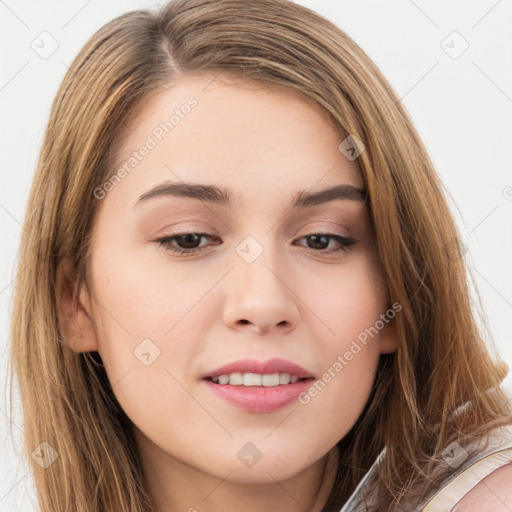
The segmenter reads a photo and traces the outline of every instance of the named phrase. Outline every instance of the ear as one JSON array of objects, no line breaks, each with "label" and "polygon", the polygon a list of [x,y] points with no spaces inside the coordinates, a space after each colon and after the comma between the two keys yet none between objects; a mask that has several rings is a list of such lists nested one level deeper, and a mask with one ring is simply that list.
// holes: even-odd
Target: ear
[{"label": "ear", "polygon": [[391,353],[395,352],[398,348],[398,337],[396,331],[396,323],[395,318],[390,318],[380,333],[379,342],[379,349],[381,353]]},{"label": "ear", "polygon": [[98,340],[95,326],[92,315],[91,299],[84,286],[80,289],[78,297],[74,296],[74,289],[77,277],[75,270],[69,257],[66,257],[59,263],[57,271],[56,294],[57,309],[59,318],[59,324],[61,332],[64,338],[64,342],[77,352],[98,351]]}]

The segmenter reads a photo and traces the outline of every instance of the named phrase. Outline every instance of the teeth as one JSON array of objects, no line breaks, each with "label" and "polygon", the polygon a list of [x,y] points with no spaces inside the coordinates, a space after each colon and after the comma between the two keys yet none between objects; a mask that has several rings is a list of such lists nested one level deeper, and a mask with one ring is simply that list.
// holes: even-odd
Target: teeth
[{"label": "teeth", "polygon": [[270,375],[266,374],[262,376],[262,385],[265,386],[275,386],[279,385],[279,375],[277,372],[276,374],[272,374]]},{"label": "teeth", "polygon": [[243,374],[241,373],[233,373],[228,376],[229,382],[229,384],[234,385],[241,385],[244,383],[243,380]]},{"label": "teeth", "polygon": [[244,373],[243,376],[243,385],[246,386],[261,386],[262,380],[262,376],[261,374],[249,373]]},{"label": "teeth", "polygon": [[295,375],[291,375],[286,373],[263,374],[251,373],[234,373],[230,374],[223,374],[211,378],[212,382],[223,385],[227,384],[232,385],[255,386],[274,387],[272,386],[285,385],[291,383],[295,383],[299,381],[299,377]]},{"label": "teeth", "polygon": [[228,384],[229,380],[229,375],[220,375],[218,378],[218,383],[221,384]]},{"label": "teeth", "polygon": [[285,385],[283,384],[289,384],[290,382],[291,377],[290,374],[279,374],[279,384]]}]

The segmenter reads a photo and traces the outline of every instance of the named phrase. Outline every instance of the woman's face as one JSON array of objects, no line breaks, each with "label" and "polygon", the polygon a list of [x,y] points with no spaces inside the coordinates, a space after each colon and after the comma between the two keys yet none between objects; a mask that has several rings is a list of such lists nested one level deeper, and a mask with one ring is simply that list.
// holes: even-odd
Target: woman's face
[{"label": "woman's face", "polygon": [[338,147],[343,140],[317,110],[290,93],[272,91],[262,85],[191,76],[146,101],[132,118],[115,155],[117,176],[94,191],[100,202],[93,230],[90,269],[92,297],[87,307],[97,332],[89,348],[99,350],[118,401],[134,424],[140,450],[161,467],[178,467],[240,482],[268,482],[292,477],[321,460],[352,427],[369,397],[380,353],[396,350],[383,283],[379,278],[367,210],[359,192],[364,186],[355,161],[345,157]]}]

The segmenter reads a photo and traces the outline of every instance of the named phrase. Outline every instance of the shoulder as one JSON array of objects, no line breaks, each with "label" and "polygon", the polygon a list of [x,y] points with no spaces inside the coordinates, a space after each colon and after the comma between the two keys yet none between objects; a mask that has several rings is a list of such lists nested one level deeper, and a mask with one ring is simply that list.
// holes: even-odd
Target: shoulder
[{"label": "shoulder", "polygon": [[451,509],[451,512],[472,512],[476,510],[480,512],[510,512],[512,509],[512,462],[495,470],[482,480],[470,491],[465,496],[455,507]]}]

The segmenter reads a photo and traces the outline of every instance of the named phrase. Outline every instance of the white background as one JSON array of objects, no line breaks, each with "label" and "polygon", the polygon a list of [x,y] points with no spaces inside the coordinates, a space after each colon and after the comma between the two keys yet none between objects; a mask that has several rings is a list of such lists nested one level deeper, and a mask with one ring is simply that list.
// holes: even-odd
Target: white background
[{"label": "white background", "polygon": [[[349,34],[377,64],[396,90],[410,114],[451,196],[467,251],[465,257],[475,278],[497,347],[504,359],[512,363],[512,272],[510,267],[512,251],[512,187],[512,121],[512,3],[501,0],[451,0],[389,0],[385,2],[366,0],[299,0],[305,5],[328,17]],[[7,390],[8,329],[17,244],[22,227],[25,206],[51,102],[69,64],[88,38],[104,23],[125,11],[156,6],[159,2],[98,0],[83,0],[32,2],[25,0],[0,0],[0,112],[0,149],[1,153],[0,218],[2,249],[0,256],[0,371],[3,389]],[[0,511],[33,511],[34,494],[27,468],[21,457],[21,418],[17,400],[11,418],[5,391],[0,401],[1,464],[0,469]],[[30,47],[38,42],[44,30],[58,42],[58,49],[45,60]],[[457,58],[451,58],[463,48],[461,36],[470,46]],[[11,433],[17,443],[13,448]]]}]

